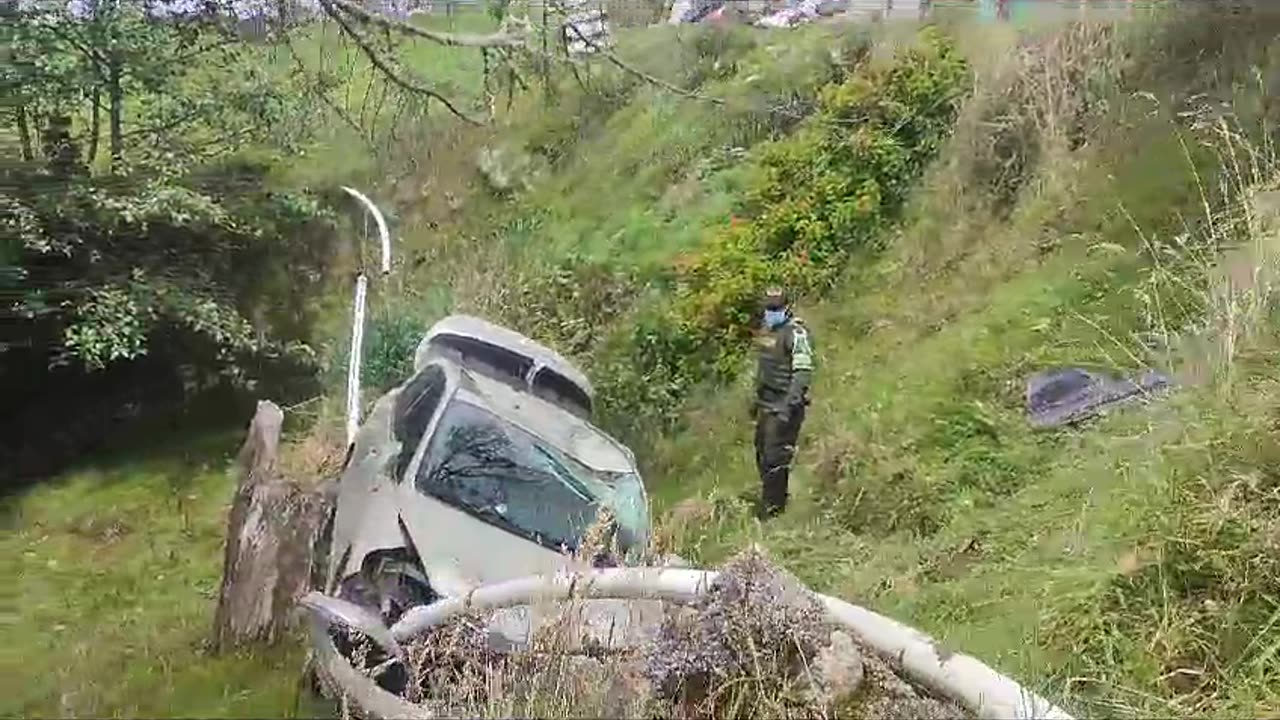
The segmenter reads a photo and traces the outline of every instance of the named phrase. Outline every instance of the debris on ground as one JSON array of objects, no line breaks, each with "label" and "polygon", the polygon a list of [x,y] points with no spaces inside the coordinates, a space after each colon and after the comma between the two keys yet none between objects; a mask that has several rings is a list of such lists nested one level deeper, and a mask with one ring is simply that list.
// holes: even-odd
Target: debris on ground
[{"label": "debris on ground", "polygon": [[1145,370],[1132,379],[1100,374],[1080,368],[1064,368],[1044,371],[1029,377],[1026,388],[1026,408],[1029,423],[1035,428],[1050,428],[1076,423],[1103,413],[1117,406],[1149,397],[1155,393],[1171,388],[1174,384],[1170,377],[1151,369]]},{"label": "debris on ground", "polygon": [[865,685],[870,691],[855,699],[854,703],[841,706],[840,717],[850,716],[886,720],[961,720],[969,716],[964,711],[953,703],[933,697],[905,680],[893,670],[885,660],[869,652],[865,657]]},{"label": "debris on ground", "polygon": [[724,0],[676,0],[673,4],[669,17],[668,24],[674,24],[697,23],[709,14],[724,5]]},{"label": "debris on ground", "polygon": [[682,717],[864,716],[875,717],[964,718],[964,712],[951,703],[935,699],[898,676],[885,661],[858,645],[854,638],[831,624],[822,605],[796,578],[773,565],[757,547],[736,556],[719,569],[718,577],[697,604],[673,609],[656,642],[647,652],[646,673],[661,701],[667,703]]},{"label": "debris on ground", "polygon": [[823,4],[821,0],[802,0],[793,5],[760,18],[756,24],[762,27],[779,28],[786,28],[810,22],[819,17],[819,7]]},{"label": "debris on ground", "polygon": [[728,562],[712,585],[695,605],[671,608],[655,645],[648,654],[646,674],[662,698],[684,709],[686,717],[736,715],[741,708],[765,705],[796,693],[788,692],[801,677],[810,659],[814,659],[830,641],[823,608],[796,582],[768,564],[759,553],[749,551]]}]

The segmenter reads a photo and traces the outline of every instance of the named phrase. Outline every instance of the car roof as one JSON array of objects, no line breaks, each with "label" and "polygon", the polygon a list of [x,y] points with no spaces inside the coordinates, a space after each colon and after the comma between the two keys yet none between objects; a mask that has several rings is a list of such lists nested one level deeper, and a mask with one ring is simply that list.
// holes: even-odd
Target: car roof
[{"label": "car roof", "polygon": [[463,314],[455,314],[442,319],[431,327],[419,345],[415,355],[415,368],[422,368],[434,345],[448,345],[449,338],[456,338],[477,341],[522,354],[532,360],[535,364],[549,369],[582,388],[589,398],[595,393],[586,376],[565,358],[553,350],[517,332],[477,317]]},{"label": "car roof", "polygon": [[603,472],[637,473],[633,456],[623,445],[584,419],[554,404],[494,379],[462,368],[459,395],[465,401],[482,406],[527,431],[541,438],[592,469]]}]

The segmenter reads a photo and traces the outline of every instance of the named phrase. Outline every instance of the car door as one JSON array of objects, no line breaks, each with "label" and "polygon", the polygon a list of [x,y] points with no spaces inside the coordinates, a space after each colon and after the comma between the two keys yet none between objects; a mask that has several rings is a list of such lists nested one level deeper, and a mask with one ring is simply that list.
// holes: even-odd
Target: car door
[{"label": "car door", "polygon": [[380,399],[362,425],[349,463],[342,476],[334,521],[334,539],[327,587],[332,590],[342,578],[360,569],[366,556],[377,550],[401,547],[405,541],[397,520],[401,510],[395,483],[403,474],[443,403],[449,386],[449,375],[443,366],[435,364],[426,366],[396,391]]}]

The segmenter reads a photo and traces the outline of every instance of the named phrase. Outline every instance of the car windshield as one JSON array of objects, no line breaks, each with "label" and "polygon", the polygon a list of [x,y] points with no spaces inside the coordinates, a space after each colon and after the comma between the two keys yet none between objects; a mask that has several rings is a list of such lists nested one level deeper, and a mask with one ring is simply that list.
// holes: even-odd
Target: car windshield
[{"label": "car windshield", "polygon": [[574,551],[603,506],[616,516],[618,548],[624,552],[641,549],[647,541],[648,518],[639,477],[634,473],[606,474],[596,472],[511,423],[478,406],[459,399],[447,406],[414,481],[417,489],[496,525],[551,548]]}]

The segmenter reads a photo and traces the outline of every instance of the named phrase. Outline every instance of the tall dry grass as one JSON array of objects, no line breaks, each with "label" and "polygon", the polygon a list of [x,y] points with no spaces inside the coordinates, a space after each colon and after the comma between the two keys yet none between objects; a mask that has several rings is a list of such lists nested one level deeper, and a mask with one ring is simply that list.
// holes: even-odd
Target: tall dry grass
[{"label": "tall dry grass", "polygon": [[[1198,100],[1180,113],[1186,126],[1179,139],[1189,172],[1196,177],[1203,215],[1186,221],[1183,231],[1163,238],[1133,223],[1135,233],[1141,238],[1149,268],[1136,294],[1142,304],[1149,332],[1143,347],[1134,347],[1134,354],[1153,354],[1191,383],[1213,383],[1226,394],[1235,387],[1241,350],[1258,346],[1275,306],[1277,273],[1280,268],[1280,165],[1268,119],[1262,118],[1259,127],[1248,128],[1229,106]],[[1216,184],[1204,176],[1194,155],[1207,153],[1220,170]]]}]

